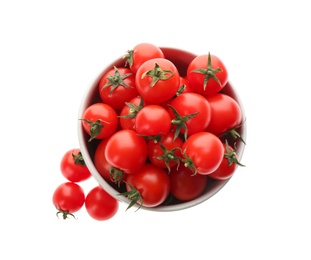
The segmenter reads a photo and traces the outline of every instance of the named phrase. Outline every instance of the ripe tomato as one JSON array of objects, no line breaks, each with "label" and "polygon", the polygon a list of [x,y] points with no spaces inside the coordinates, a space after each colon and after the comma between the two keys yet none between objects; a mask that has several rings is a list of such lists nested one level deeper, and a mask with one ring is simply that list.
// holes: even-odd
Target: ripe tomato
[{"label": "ripe tomato", "polygon": [[116,168],[129,174],[134,173],[140,169],[144,164],[147,158],[147,146],[146,141],[133,130],[124,129],[126,130],[121,130],[112,135],[109,139],[105,151],[105,156],[109,164]]},{"label": "ripe tomato", "polygon": [[206,175],[211,173],[217,169],[221,163],[222,159],[223,159],[224,153],[223,145],[219,138],[213,134],[208,132],[200,132],[190,136],[184,143],[182,148],[184,159],[185,165],[191,169],[193,173],[196,173]]},{"label": "ripe tomato", "polygon": [[103,102],[109,105],[113,108],[118,111],[122,109],[124,105],[124,103],[129,101],[138,95],[138,93],[135,84],[135,76],[130,69],[121,67],[114,67],[114,68],[105,73],[100,80],[99,85],[99,93],[101,98]]},{"label": "ripe tomato", "polygon": [[83,157],[79,148],[78,148],[67,151],[64,155],[61,160],[60,167],[61,172],[66,179],[72,182],[80,182],[88,179],[91,175],[91,174],[84,161]]},{"label": "ripe tomato", "polygon": [[178,90],[179,89],[180,77],[178,70],[174,64],[170,60],[163,58],[158,58],[156,59],[152,59],[145,62],[140,66],[136,74],[135,79],[136,87],[139,93],[143,99],[151,102],[154,104],[159,104],[164,102],[174,97]]},{"label": "ripe tomato", "polygon": [[208,175],[210,177],[217,180],[224,180],[229,178],[233,175],[235,171],[238,166],[245,166],[238,161],[238,157],[235,150],[226,142],[227,143],[223,143],[224,151],[224,156],[222,161],[220,165],[215,171]]},{"label": "ripe tomato", "polygon": [[221,93],[217,93],[217,94],[205,97],[210,104],[211,110],[211,119],[209,124],[206,130],[215,134],[215,135],[219,135],[224,133],[231,129],[236,127],[240,125],[242,121],[242,112],[240,107],[236,101],[231,97],[225,94]]},{"label": "ripe tomato", "polygon": [[161,141],[156,142],[153,140],[149,140],[147,145],[148,147],[148,157],[151,163],[156,166],[161,168],[165,168],[169,171],[172,166],[179,165],[180,161],[182,157],[181,151],[183,143],[182,139],[178,137],[174,140],[174,133],[170,132],[169,133],[163,136],[160,140]]},{"label": "ripe tomato", "polygon": [[186,138],[191,135],[198,132],[204,131],[207,127],[211,119],[211,109],[209,104],[205,97],[199,94],[195,93],[182,93],[170,102],[170,109],[168,110],[172,119],[172,123],[173,127],[177,133],[184,133]]},{"label": "ripe tomato", "polygon": [[100,221],[102,221],[110,219],[116,214],[119,208],[119,204],[118,201],[109,194],[100,186],[96,186],[96,187],[90,190],[85,199],[85,207],[89,215],[94,219]]},{"label": "ripe tomato", "polygon": [[170,131],[171,125],[171,118],[169,113],[166,109],[159,105],[149,105],[144,107],[137,113],[135,123],[135,129],[137,133],[143,136],[150,136],[165,135]]},{"label": "ripe tomato", "polygon": [[169,175],[170,179],[171,187],[171,192],[174,197],[182,201],[187,201],[192,200],[200,196],[204,190],[207,184],[208,179],[207,175],[197,174],[194,175],[192,171],[187,167],[182,164],[178,167],[173,167]]},{"label": "ripe tomato", "polygon": [[83,190],[78,184],[71,182],[67,182],[58,186],[54,192],[52,199],[54,205],[58,211],[56,215],[61,214],[63,215],[63,219],[69,218],[68,217],[68,215],[74,217],[73,213],[76,212],[81,209],[84,204],[85,200],[85,195]]},{"label": "ripe tomato", "polygon": [[[137,203],[146,207],[155,207],[159,205],[165,201],[168,196],[170,192],[170,180],[166,170],[155,166],[149,163],[145,163],[143,167],[134,174],[127,175],[126,181],[126,185],[127,193],[124,194],[133,201],[133,204]],[[129,207],[133,205],[130,203]]]},{"label": "ripe tomato", "polygon": [[125,66],[129,66],[130,70],[134,73],[136,73],[139,67],[146,61],[155,58],[164,58],[164,55],[162,51],[159,47],[149,43],[141,43],[136,45],[133,49],[134,50],[129,50],[127,55],[124,56],[125,60],[126,58]]},{"label": "ripe tomato", "polygon": [[216,56],[208,54],[209,55],[200,55],[193,59],[188,66],[187,71],[187,78],[191,89],[197,93],[204,95],[208,95],[217,93],[225,86],[228,81],[228,73],[226,68],[223,62]]},{"label": "ripe tomato", "polygon": [[84,111],[82,121],[82,125],[84,129],[90,136],[89,142],[95,139],[101,139],[109,137],[115,132],[118,126],[118,119],[116,111],[110,106],[104,103],[95,103],[91,105]]}]

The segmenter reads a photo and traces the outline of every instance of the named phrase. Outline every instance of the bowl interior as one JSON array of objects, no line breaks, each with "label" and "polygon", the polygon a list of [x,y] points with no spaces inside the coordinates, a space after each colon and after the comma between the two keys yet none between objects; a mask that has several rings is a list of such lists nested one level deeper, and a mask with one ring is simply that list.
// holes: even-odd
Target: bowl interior
[{"label": "bowl interior", "polygon": [[[84,131],[80,120],[78,120],[78,136],[80,148],[86,164],[93,176],[102,187],[112,196],[122,202],[129,204],[130,200],[123,196],[120,196],[120,190],[115,186],[110,185],[99,173],[96,168],[93,161],[94,154],[99,141],[95,140],[88,142],[89,137],[87,135]],[[166,202],[162,205],[152,208],[142,206],[141,209],[144,209],[154,211],[173,211],[185,209],[196,205],[205,201],[217,193],[221,189],[223,188],[230,179],[219,181],[210,179],[203,193],[196,199],[186,202],[181,202],[173,199]],[[83,113],[89,105],[101,101],[98,90],[99,81],[102,75],[115,66],[120,67],[124,66],[124,60],[121,58],[114,61],[103,70],[93,82],[83,98],[78,115],[78,119],[82,118]],[[181,76],[185,76],[188,64],[196,57],[196,55],[186,51],[173,48],[161,47],[162,50],[166,58],[172,61],[178,69]],[[245,112],[242,104],[236,91],[229,81],[221,92],[233,97],[241,107],[243,116],[243,121],[245,121]],[[237,143],[237,156],[241,159],[243,154],[245,145],[242,141],[238,140]],[[246,140],[246,125],[245,122],[238,130],[239,133],[244,140]]]}]

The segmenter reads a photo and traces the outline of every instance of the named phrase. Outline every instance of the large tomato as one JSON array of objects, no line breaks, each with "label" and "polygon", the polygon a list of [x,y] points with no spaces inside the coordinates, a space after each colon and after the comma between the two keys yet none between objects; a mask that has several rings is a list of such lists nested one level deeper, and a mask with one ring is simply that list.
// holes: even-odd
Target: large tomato
[{"label": "large tomato", "polygon": [[164,102],[174,97],[177,92],[179,88],[180,81],[180,77],[179,72],[177,68],[170,60],[163,58],[155,58],[157,59],[152,59],[145,62],[140,66],[136,74],[135,79],[136,87],[138,91],[142,98],[155,104],[159,104]]},{"label": "large tomato", "polygon": [[184,143],[182,147],[185,165],[191,169],[193,173],[197,174],[195,173],[206,175],[211,173],[217,169],[221,163],[224,155],[223,145],[219,138],[213,134],[208,132],[200,132],[190,136]]},{"label": "large tomato", "polygon": [[238,126],[242,123],[242,112],[240,107],[238,103],[231,97],[222,93],[218,93],[207,97],[206,98],[210,105],[211,109],[211,119],[209,124],[206,130],[213,133],[216,135],[220,135]]},{"label": "large tomato", "polygon": [[118,117],[116,111],[112,107],[107,104],[99,102],[92,104],[84,110],[82,121],[82,125],[84,129],[90,136],[89,142],[95,139],[101,139],[109,137],[115,132],[118,126]]},{"label": "large tomato", "polygon": [[140,206],[151,207],[155,207],[159,205],[165,201],[168,196],[170,192],[170,180],[166,170],[155,166],[149,163],[145,163],[143,167],[134,174],[128,175],[126,179],[126,187],[127,191],[124,195],[131,199],[133,203],[128,206],[130,207],[137,202]]},{"label": "large tomato", "polygon": [[158,46],[148,43],[141,43],[136,45],[133,49],[128,51],[128,54],[123,57],[126,59],[125,66],[128,66],[133,73],[136,73],[139,67],[146,61],[155,58],[164,58],[164,55],[162,51]]},{"label": "large tomato", "polygon": [[67,216],[72,216],[74,217],[73,213],[74,213],[81,209],[84,204],[85,200],[85,195],[83,190],[78,184],[71,182],[67,182],[60,184],[56,189],[53,194],[52,200],[54,205],[58,211],[57,214],[62,214],[64,220],[65,219],[69,217]]},{"label": "large tomato", "polygon": [[85,199],[85,207],[89,215],[96,220],[101,221],[107,220],[111,218],[117,213],[119,206],[119,205],[118,201],[109,194],[100,186],[96,186],[96,187],[91,190],[90,190]]},{"label": "large tomato", "polygon": [[166,109],[159,105],[149,105],[144,107],[137,113],[135,123],[135,129],[137,133],[143,136],[150,136],[165,135],[170,131],[171,125],[171,118],[169,113]]},{"label": "large tomato", "polygon": [[138,95],[135,84],[135,76],[130,69],[121,67],[114,67],[114,68],[105,73],[100,80],[99,85],[99,93],[101,98],[103,102],[109,105],[118,111],[122,109],[124,105],[124,103],[129,101]]},{"label": "large tomato", "polygon": [[187,167],[182,164],[178,167],[173,167],[169,175],[170,179],[171,187],[171,192],[174,197],[182,201],[187,201],[192,200],[196,198],[201,195],[205,188],[207,184],[208,179],[207,175],[197,174],[194,175],[192,171]]},{"label": "large tomato", "polygon": [[81,152],[79,148],[78,148],[67,151],[64,155],[61,160],[60,167],[61,172],[66,179],[72,182],[80,182],[86,180],[90,178],[91,174],[85,163]]},{"label": "large tomato", "polygon": [[173,99],[169,104],[170,109],[168,110],[170,114],[172,119],[172,123],[177,134],[184,133],[185,137],[186,138],[191,135],[198,132],[204,131],[207,127],[211,119],[211,109],[209,103],[204,96],[196,93],[183,93]]},{"label": "large tomato", "polygon": [[117,132],[110,137],[107,144],[105,151],[105,155],[107,162],[116,168],[124,172],[129,174],[134,173],[140,169],[145,163],[147,158],[147,146],[146,141],[133,130],[125,129]]},{"label": "large tomato", "polygon": [[203,95],[208,95],[218,93],[225,86],[228,81],[228,72],[223,62],[216,56],[209,53],[208,55],[200,55],[193,59],[188,66],[187,71],[187,78],[191,89],[196,92]]}]

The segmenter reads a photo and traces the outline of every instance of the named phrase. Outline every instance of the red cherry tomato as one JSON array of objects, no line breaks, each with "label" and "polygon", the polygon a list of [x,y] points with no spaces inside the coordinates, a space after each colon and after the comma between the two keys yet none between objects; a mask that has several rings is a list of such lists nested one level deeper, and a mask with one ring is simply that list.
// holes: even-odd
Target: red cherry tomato
[{"label": "red cherry tomato", "polygon": [[90,178],[91,174],[84,161],[83,157],[79,148],[77,148],[68,151],[64,154],[61,160],[60,167],[61,172],[66,179],[72,182],[80,182],[86,180]]},{"label": "red cherry tomato", "polygon": [[72,216],[74,217],[73,213],[74,213],[81,209],[84,204],[85,200],[85,195],[83,190],[78,184],[71,182],[67,182],[58,186],[55,191],[54,191],[52,200],[54,205],[58,211],[57,214],[62,214],[64,220],[65,219],[69,217],[67,216]]},{"label": "red cherry tomato", "polygon": [[152,59],[145,62],[140,66],[136,74],[135,79],[136,87],[139,93],[143,99],[148,101],[154,104],[159,104],[164,102],[174,97],[178,90],[179,89],[180,77],[178,70],[174,64],[170,60],[163,58],[158,58],[156,59]]},{"label": "red cherry tomato", "polygon": [[238,126],[242,123],[242,112],[240,107],[236,101],[231,97],[225,94],[221,93],[217,93],[217,94],[205,97],[210,104],[211,110],[211,119],[209,124],[206,130],[213,133],[216,135],[220,135]]},{"label": "red cherry tomato", "polygon": [[165,201],[168,196],[170,192],[170,181],[166,170],[155,166],[149,163],[145,163],[143,167],[134,174],[127,175],[126,182],[126,190],[132,194],[128,196],[133,199],[133,193],[140,196],[134,198],[134,202],[147,207],[155,207],[159,205]]},{"label": "red cherry tomato", "polygon": [[123,56],[126,60],[125,66],[129,66],[130,70],[134,73],[136,73],[138,69],[145,61],[156,58],[164,58],[164,55],[162,51],[159,47],[149,43],[141,43],[136,45],[133,49],[134,50],[129,50],[127,55]]},{"label": "red cherry tomato", "polygon": [[182,164],[178,167],[173,167],[169,175],[171,184],[171,192],[174,197],[182,201],[187,201],[192,200],[200,196],[206,187],[208,179],[207,175],[196,174],[194,175],[192,171],[187,167]]},{"label": "red cherry tomato", "polygon": [[135,129],[137,133],[144,136],[148,136],[165,135],[170,131],[171,125],[171,119],[170,115],[166,109],[161,106],[157,105],[149,105],[144,107],[137,113],[135,123]]},{"label": "red cherry tomato", "polygon": [[206,175],[211,173],[217,169],[221,163],[224,155],[223,145],[219,138],[213,134],[208,132],[200,132],[190,136],[184,143],[182,149],[185,162],[185,165],[191,169],[193,173],[196,173]]},{"label": "red cherry tomato", "polygon": [[116,214],[119,208],[119,202],[109,194],[100,186],[96,186],[96,187],[91,190],[90,190],[85,199],[85,207],[89,215],[94,219],[100,221],[102,221],[110,219]]},{"label": "red cherry tomato", "polygon": [[138,95],[138,92],[135,85],[135,76],[130,69],[126,68],[118,67],[120,68],[114,67],[114,68],[105,73],[100,80],[99,85],[99,90],[100,96],[103,102],[109,105],[113,108],[118,111],[122,109],[124,105],[124,103],[129,101]]},{"label": "red cherry tomato", "polygon": [[204,95],[209,95],[217,93],[225,86],[228,81],[228,73],[226,68],[224,64],[217,56],[208,54],[209,55],[200,55],[193,59],[188,66],[187,71],[187,78],[191,89],[197,93]]},{"label": "red cherry tomato", "polygon": [[109,137],[115,132],[118,126],[118,119],[116,111],[110,106],[104,103],[95,103],[91,105],[84,111],[82,121],[82,125],[84,129],[90,136],[89,142],[95,139],[101,139]]},{"label": "red cherry tomato", "polygon": [[105,156],[109,164],[118,169],[124,172],[129,174],[134,173],[140,169],[145,163],[147,158],[147,146],[146,141],[133,130],[121,130],[112,135],[109,139],[105,151]]}]

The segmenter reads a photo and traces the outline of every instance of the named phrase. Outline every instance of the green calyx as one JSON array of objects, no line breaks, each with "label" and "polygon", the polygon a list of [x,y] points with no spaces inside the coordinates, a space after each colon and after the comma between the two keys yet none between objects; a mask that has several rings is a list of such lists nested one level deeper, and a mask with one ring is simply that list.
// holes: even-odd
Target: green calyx
[{"label": "green calyx", "polygon": [[128,206],[126,210],[127,210],[132,207],[136,204],[138,203],[139,205],[138,209],[136,210],[140,209],[143,204],[143,199],[140,193],[132,184],[128,183],[125,183],[132,189],[128,190],[130,191],[124,192],[118,195],[122,195],[126,197],[131,201]]},{"label": "green calyx", "polygon": [[207,84],[210,78],[214,79],[220,86],[222,86],[220,81],[215,74],[223,70],[221,68],[217,68],[213,69],[212,67],[211,60],[211,56],[209,52],[208,54],[208,59],[207,68],[205,69],[200,69],[192,70],[191,73],[199,73],[205,75],[203,86],[204,90],[206,90]]},{"label": "green calyx", "polygon": [[74,218],[75,219],[77,218],[73,215],[75,214],[69,213],[69,212],[58,209],[57,210],[56,216],[59,218],[59,214],[62,214],[62,217],[64,220],[68,218],[68,216],[70,216]]},{"label": "green calyx", "polygon": [[123,80],[133,74],[132,73],[128,73],[128,74],[121,75],[118,69],[114,66],[115,73],[114,75],[110,75],[107,77],[108,81],[102,88],[103,91],[103,89],[111,86],[109,95],[112,95],[113,91],[120,85],[127,88],[131,88],[133,86],[130,86],[124,82],[125,81]]},{"label": "green calyx", "polygon": [[130,67],[128,68],[131,68],[133,64],[133,58],[134,50],[128,50],[126,55],[125,55],[121,58],[125,59],[125,67],[128,66]]},{"label": "green calyx", "polygon": [[193,161],[190,157],[188,157],[186,153],[186,148],[183,153],[183,158],[184,158],[183,160],[184,166],[190,169],[194,176],[195,175],[197,174],[197,169]]},{"label": "green calyx", "polygon": [[101,130],[104,126],[101,122],[102,122],[101,120],[97,120],[94,122],[91,121],[86,119],[79,119],[82,120],[86,122],[91,125],[90,130],[90,139],[87,141],[90,142],[96,138],[99,134]]},{"label": "green calyx", "polygon": [[175,73],[170,70],[162,70],[158,64],[156,62],[155,65],[154,69],[147,71],[143,73],[141,78],[143,79],[145,76],[149,76],[152,77],[152,81],[150,85],[150,87],[154,87],[156,83],[160,80],[166,80],[172,77],[174,74]]},{"label": "green calyx", "polygon": [[186,120],[187,121],[195,116],[199,113],[199,111],[185,116],[180,116],[180,115],[174,107],[169,104],[168,105],[171,109],[175,117],[176,118],[171,121],[172,124],[176,125],[176,130],[174,134],[174,141],[178,137],[182,128],[184,129],[184,139],[187,140],[188,132],[188,128],[186,124]]},{"label": "green calyx", "polygon": [[225,155],[224,153],[224,158],[228,159],[228,166],[230,166],[234,163],[240,166],[244,167],[246,165],[241,164],[238,160],[237,158],[236,149],[233,150],[233,152],[230,148],[227,140],[225,140],[226,148]]},{"label": "green calyx", "polygon": [[130,113],[126,115],[120,116],[117,117],[124,118],[135,118],[138,112],[142,109],[144,105],[144,101],[142,97],[138,106],[128,102],[124,102],[126,103],[124,104],[130,108]]},{"label": "green calyx", "polygon": [[175,152],[178,150],[182,150],[178,147],[171,149],[173,150],[169,150],[161,143],[160,142],[160,146],[163,152],[164,153],[160,156],[155,157],[159,160],[164,160],[166,166],[168,170],[169,173],[171,171],[169,164],[172,160],[173,161],[177,162],[177,167],[179,167],[180,163],[180,161],[183,159],[180,157],[175,155]]},{"label": "green calyx", "polygon": [[85,166],[86,165],[83,157],[81,152],[80,152],[76,155],[73,153],[72,152],[72,156],[74,160],[74,164],[77,165]]},{"label": "green calyx", "polygon": [[123,171],[120,170],[114,167],[112,167],[109,169],[110,177],[111,181],[115,183],[120,187],[120,185],[123,179],[124,175]]}]

